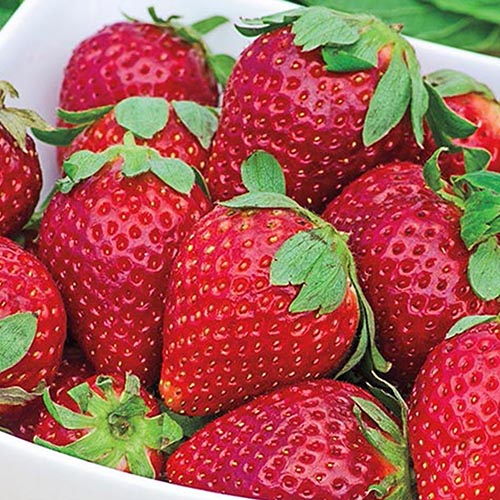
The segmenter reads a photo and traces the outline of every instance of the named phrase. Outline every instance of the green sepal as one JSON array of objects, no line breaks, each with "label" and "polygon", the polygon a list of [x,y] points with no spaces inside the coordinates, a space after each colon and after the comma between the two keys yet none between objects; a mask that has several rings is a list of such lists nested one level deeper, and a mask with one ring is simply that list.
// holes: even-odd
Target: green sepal
[{"label": "green sepal", "polygon": [[278,193],[286,196],[286,190],[285,177],[278,161],[271,155],[262,150],[258,150],[251,154],[241,165],[241,174],[243,183],[249,192],[257,192]]},{"label": "green sepal", "polygon": [[258,18],[242,18],[241,21],[246,25],[234,25],[237,31],[244,36],[253,37],[272,31],[278,28],[289,24],[296,20],[305,12],[306,8],[297,8]]},{"label": "green sepal", "polygon": [[86,150],[82,150],[75,153],[63,163],[63,168],[67,176],[57,181],[57,188],[63,193],[69,193],[74,186],[80,182],[89,178],[96,174],[108,161],[106,155],[99,153],[95,153]]},{"label": "green sepal", "polygon": [[424,136],[424,119],[429,107],[429,96],[422,77],[420,73],[420,65],[414,51],[413,46],[404,51],[404,55],[409,72],[411,87],[411,93],[410,110],[412,127],[417,144],[423,148]]},{"label": "green sepal", "polygon": [[445,183],[442,179],[442,174],[438,163],[440,154],[449,150],[444,146],[437,149],[425,163],[423,169],[423,176],[426,183],[429,188],[435,192],[438,193],[445,187]]},{"label": "green sepal", "polygon": [[114,107],[114,105],[106,105],[98,107],[79,111],[71,111],[58,108],[57,112],[57,116],[64,121],[69,124],[74,125],[87,125],[92,123],[101,118],[111,111]]},{"label": "green sepal", "polygon": [[213,71],[217,81],[224,87],[227,85],[227,82],[233,70],[236,60],[232,56],[225,54],[209,54],[207,57],[207,61],[209,66]]},{"label": "green sepal", "polygon": [[195,22],[190,27],[197,32],[203,35],[207,34],[219,27],[229,22],[229,19],[223,16],[217,15]]},{"label": "green sepal", "polygon": [[86,124],[73,127],[67,127],[55,128],[51,130],[44,130],[36,128],[32,128],[32,132],[35,137],[46,144],[57,146],[69,146],[73,141],[82,131],[86,129],[88,125]]},{"label": "green sepal", "polygon": [[300,206],[295,201],[280,193],[254,192],[244,194],[223,202],[219,202],[220,205],[230,208],[244,209],[259,208],[267,208],[300,209]]},{"label": "green sepal", "polygon": [[493,315],[475,315],[473,316],[467,316],[462,318],[456,322],[448,332],[444,338],[448,340],[463,333],[472,328],[478,325],[494,321],[500,322],[500,317]]},{"label": "green sepal", "polygon": [[43,400],[46,407],[50,414],[58,424],[67,429],[89,429],[95,427],[95,418],[75,412],[63,406],[56,403],[51,399],[49,389],[46,389],[43,394]]},{"label": "green sepal", "polygon": [[207,107],[191,101],[172,101],[172,106],[175,111],[177,116],[180,120],[192,134],[196,136],[201,145],[205,150],[209,149],[214,135],[218,126],[218,116],[216,111],[212,108]]},{"label": "green sepal", "polygon": [[464,160],[465,172],[468,173],[486,169],[491,160],[491,156],[490,152],[482,148],[478,148],[462,147],[462,149]]},{"label": "green sepal", "polygon": [[85,382],[78,385],[68,390],[68,394],[76,403],[81,412],[86,413],[88,410],[90,400],[92,395],[91,393],[90,386]]},{"label": "green sepal", "polygon": [[456,70],[443,69],[434,72],[426,76],[425,78],[428,83],[433,86],[442,97],[449,97],[471,93],[479,93],[491,100],[495,100],[495,97],[491,89],[484,84],[479,82],[469,75]]},{"label": "green sepal", "polygon": [[118,124],[130,131],[136,136],[145,139],[149,139],[165,127],[169,116],[169,107],[166,99],[155,97],[130,97],[119,102],[114,108],[115,118]]},{"label": "green sepal", "polygon": [[173,158],[157,158],[148,162],[151,172],[166,184],[176,191],[185,194],[189,194],[191,191],[195,183],[195,172],[191,167],[181,160]]},{"label": "green sepal", "polygon": [[46,382],[42,379],[32,391],[28,391],[18,386],[6,387],[0,388],[0,405],[13,406],[22,406],[42,396],[47,386]]},{"label": "green sepal", "polygon": [[29,351],[35,337],[37,330],[37,315],[31,312],[22,312],[13,314],[0,319],[0,373],[5,371],[13,367],[25,357]]},{"label": "green sepal", "polygon": [[468,274],[469,280],[474,291],[478,296],[484,300],[492,300],[500,297],[500,246],[498,243],[498,237],[495,235],[479,245],[469,259],[468,270]]}]

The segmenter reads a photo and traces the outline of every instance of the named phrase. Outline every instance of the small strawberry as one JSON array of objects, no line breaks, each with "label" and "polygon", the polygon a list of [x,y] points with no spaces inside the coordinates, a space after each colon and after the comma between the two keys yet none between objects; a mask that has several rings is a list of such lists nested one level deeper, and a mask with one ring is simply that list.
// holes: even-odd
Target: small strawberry
[{"label": "small strawberry", "polygon": [[499,435],[500,368],[500,319],[496,317],[467,317],[455,326],[445,340],[432,350],[425,362],[416,380],[409,402],[409,417],[408,421],[410,448],[415,470],[419,499],[453,500],[466,499],[497,500],[500,489],[500,479],[497,466],[500,462]]},{"label": "small strawberry", "polygon": [[40,395],[44,388],[52,382],[60,362],[66,334],[66,317],[61,297],[53,280],[46,269],[36,258],[8,239],[0,237],[0,414],[5,418]]},{"label": "small strawberry", "polygon": [[164,461],[161,449],[182,438],[182,428],[168,417],[160,412],[160,408],[154,397],[142,388],[137,377],[128,374],[110,376],[98,375],[91,377],[81,384],[58,393],[57,397],[52,400],[48,391],[44,392],[44,401],[48,410],[43,413],[37,426],[34,442],[63,453],[123,471],[151,478],[157,478],[161,475]]},{"label": "small strawberry", "polygon": [[[155,150],[135,144],[129,131],[125,137],[125,144],[114,146],[102,153],[78,151],[65,163],[66,175],[58,184],[60,191],[52,198],[42,218],[39,239],[39,254],[50,270],[59,286],[66,304],[71,328],[82,350],[98,371],[108,373],[132,371],[148,385],[157,381],[161,362],[161,331],[165,293],[165,282],[180,241],[196,220],[210,208],[210,203],[202,190],[195,182],[196,172],[180,159],[162,158]],[[190,161],[189,140],[183,157]]]},{"label": "small strawberry", "polygon": [[[440,118],[451,113],[440,101],[420,76],[419,64],[412,47],[392,28],[370,16],[345,14],[323,7],[298,9],[248,22],[248,27],[239,27],[243,35],[262,35],[244,51],[236,64],[224,94],[220,125],[216,135],[206,176],[212,194],[216,200],[225,200],[244,192],[239,173],[241,162],[254,150],[261,149],[273,154],[283,167],[291,198],[314,211],[321,212],[329,201],[354,179],[376,165],[396,159],[423,159],[424,115],[431,111]],[[476,128],[469,125],[468,134]]]},{"label": "small strawberry", "polygon": [[106,26],[80,43],[74,50],[66,67],[60,93],[60,107],[66,110],[77,111],[116,103],[130,96],[154,96],[178,100],[192,100],[205,105],[218,105],[217,77],[222,80],[231,61],[228,56],[210,54],[200,36],[227,20],[220,17],[211,18],[209,23],[200,22],[191,27],[180,26],[175,15],[164,21],[157,17],[154,9],[150,9],[152,23],[133,21],[119,22]]},{"label": "small strawberry", "polygon": [[4,103],[6,96],[18,97],[18,93],[11,84],[5,81],[0,81],[0,236],[9,236],[21,229],[30,217],[38,201],[42,183],[42,176],[39,161],[34,142],[26,133],[26,128],[34,126],[44,129],[49,127],[35,112],[23,109],[7,108]]},{"label": "small strawberry", "polygon": [[[94,374],[93,368],[85,358],[80,350],[74,346],[69,345],[64,348],[63,357],[56,374],[54,380],[50,386],[50,389],[56,400],[62,391],[67,390],[81,383]],[[44,408],[43,399],[39,397],[28,405],[22,408],[17,412],[10,415],[6,421],[2,420],[0,424],[5,427],[14,435],[28,441],[32,441],[35,433],[35,429]]]},{"label": "small strawberry", "polygon": [[227,494],[270,500],[327,499],[334,500],[357,499],[410,499],[408,453],[404,435],[394,420],[384,412],[379,402],[363,389],[348,383],[329,380],[318,380],[290,386],[259,397],[208,424],[185,443],[167,460],[166,471],[167,479],[174,483]]},{"label": "small strawberry", "polygon": [[[452,141],[454,145],[467,148],[465,151],[440,155],[439,163],[444,177],[448,179],[453,175],[460,175],[464,173],[464,155],[470,154],[470,150],[484,149],[491,157],[488,169],[493,171],[500,172],[500,104],[490,89],[467,75],[454,70],[441,70],[428,75],[426,79],[438,92],[444,99],[446,105],[459,115],[477,126],[477,130],[470,136]],[[428,146],[431,153],[436,149],[434,141],[430,140]]]},{"label": "small strawberry", "polygon": [[[167,288],[164,321],[164,354],[160,390],[165,402],[172,410],[190,415],[204,415],[234,407],[251,397],[281,385],[288,384],[307,378],[317,378],[341,369],[354,349],[357,324],[366,335],[368,322],[365,302],[358,289],[352,258],[342,237],[333,228],[286,196],[283,173],[273,156],[257,151],[242,165],[242,174],[249,193],[223,203],[196,223],[182,245],[173,265]],[[364,348],[365,337],[358,345]]]},{"label": "small strawberry", "polygon": [[[344,190],[328,207],[322,216],[339,229],[349,234],[349,246],[354,255],[362,287],[375,315],[377,343],[384,357],[393,364],[390,376],[405,390],[410,388],[429,350],[442,340],[452,325],[463,316],[498,312],[499,306],[495,291],[485,290],[483,301],[478,294],[485,273],[488,258],[478,263],[469,250],[473,245],[466,245],[461,238],[461,223],[463,232],[464,212],[453,203],[443,200],[425,184],[421,166],[407,162],[397,162],[382,166],[363,175]],[[493,243],[490,270],[486,272],[494,281],[499,269]],[[468,227],[480,224],[480,207],[469,208],[478,215]],[[471,284],[469,279],[479,275]],[[499,213],[493,209],[493,218]]]}]

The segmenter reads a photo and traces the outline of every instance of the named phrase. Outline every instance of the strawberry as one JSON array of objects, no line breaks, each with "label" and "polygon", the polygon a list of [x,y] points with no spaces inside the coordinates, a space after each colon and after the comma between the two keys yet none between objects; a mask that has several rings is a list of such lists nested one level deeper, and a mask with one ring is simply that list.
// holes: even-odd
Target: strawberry
[{"label": "strawberry", "polygon": [[455,326],[446,339],[431,351],[418,376],[409,401],[409,439],[416,475],[417,489],[421,500],[433,498],[443,500],[474,499],[495,500],[500,488],[500,481],[497,471],[500,459],[498,421],[498,406],[500,399],[500,322],[498,317],[467,317]]},{"label": "strawberry", "polygon": [[[461,238],[461,219],[463,212],[451,202],[443,200],[425,184],[421,166],[407,162],[396,162],[381,166],[363,175],[344,190],[328,207],[322,216],[340,230],[349,233],[349,246],[355,258],[362,287],[375,315],[377,343],[384,357],[392,363],[390,377],[405,390],[410,388],[429,350],[441,341],[452,325],[463,316],[497,312],[499,307],[497,300],[483,300],[477,296],[467,277],[471,257],[471,253]],[[497,265],[493,263],[492,276],[498,273]],[[482,274],[487,262],[479,263]],[[486,298],[495,299],[495,294]]]},{"label": "strawberry", "polygon": [[[157,380],[161,361],[161,331],[165,292],[165,282],[180,240],[189,230],[193,222],[209,209],[210,203],[200,187],[196,184],[194,170],[179,159],[163,158],[154,150],[135,144],[129,131],[124,138],[125,144],[114,146],[100,154],[87,151],[76,152],[65,164],[67,176],[58,183],[60,191],[52,198],[42,218],[39,239],[39,255],[51,271],[60,288],[67,307],[71,329],[85,354],[99,372],[107,373],[132,371],[148,386]],[[188,139],[181,156],[189,161],[191,144]],[[165,124],[165,117],[156,127],[159,131]],[[149,124],[152,115],[141,113]]]},{"label": "strawberry", "polygon": [[[467,137],[453,141],[454,145],[471,149],[485,149],[491,157],[488,169],[493,171],[500,172],[500,105],[491,90],[483,84],[479,83],[468,75],[452,70],[440,70],[429,75],[425,78],[440,94],[449,108],[462,117],[476,125],[477,129],[473,134]],[[464,173],[464,155],[469,153],[465,151],[441,155],[439,163],[444,177],[448,179],[453,175],[460,175]],[[434,141],[430,139],[428,147],[432,153],[436,149]]]},{"label": "strawberry", "polygon": [[[419,65],[412,47],[394,29],[371,17],[341,13],[324,7],[298,9],[250,21],[239,30],[246,35],[261,35],[242,54],[235,66],[224,94],[220,125],[215,138],[206,175],[208,184],[215,199],[225,200],[245,191],[239,177],[239,165],[253,150],[261,149],[273,154],[283,167],[289,188],[289,196],[311,210],[321,212],[329,201],[354,179],[376,165],[396,159],[417,161],[424,158],[424,116],[429,113],[447,123],[455,123],[452,112],[441,104],[441,98],[420,75]],[[476,129],[468,122],[461,131],[449,126],[445,127],[451,136],[470,134]]]},{"label": "strawberry", "polygon": [[81,384],[61,392],[52,400],[48,391],[44,392],[44,400],[48,411],[43,413],[36,428],[35,443],[63,453],[123,471],[151,478],[158,478],[162,471],[164,461],[161,449],[182,437],[182,428],[166,415],[160,413],[160,408],[154,397],[141,387],[138,378],[133,375],[120,375],[112,376],[98,375],[91,377]]},{"label": "strawberry", "polygon": [[116,103],[130,96],[154,96],[179,100],[192,100],[202,104],[215,106],[218,102],[217,76],[223,81],[225,69],[230,58],[222,55],[212,55],[200,37],[226,20],[217,16],[208,26],[202,22],[192,27],[180,26],[175,15],[164,21],[157,17],[154,9],[150,9],[152,23],[133,21],[119,22],[106,26],[80,43],[74,50],[65,70],[60,93],[60,107],[66,110],[77,111]]},{"label": "strawberry", "polygon": [[66,334],[66,317],[61,297],[53,280],[46,269],[36,258],[8,239],[0,237],[0,415],[7,417],[38,396],[53,379],[60,361]]},{"label": "strawberry", "polygon": [[[78,384],[83,383],[85,379],[93,375],[94,371],[79,349],[74,346],[69,345],[65,347],[62,360],[50,388],[56,400],[62,391],[67,390]],[[7,428],[14,435],[28,441],[32,441],[35,433],[35,428],[39,420],[44,407],[41,396],[19,411],[9,416],[8,421],[1,421],[1,424]]]},{"label": "strawberry", "polygon": [[6,96],[18,97],[18,93],[12,85],[5,81],[0,81],[0,236],[9,236],[20,230],[30,217],[38,201],[42,184],[42,177],[39,161],[34,142],[26,133],[26,128],[33,126],[44,129],[49,126],[34,112],[28,110],[13,108],[7,108],[4,103]]},{"label": "strawberry", "polygon": [[[410,499],[408,456],[403,434],[394,420],[385,413],[378,401],[361,388],[344,382],[328,380],[317,380],[290,386],[259,397],[208,424],[170,456],[166,465],[166,478],[172,482],[201,489],[254,498],[290,500],[303,499]],[[379,438],[376,446],[373,440],[374,434]]]},{"label": "strawberry", "polygon": [[273,157],[261,151],[249,157],[242,167],[243,177],[249,193],[223,203],[198,221],[182,244],[173,264],[167,287],[164,321],[164,352],[160,391],[167,406],[174,411],[194,415],[202,415],[229,409],[248,399],[278,386],[309,378],[317,378],[342,368],[353,350],[357,325],[364,331],[366,326],[365,302],[359,293],[352,259],[343,239],[333,228],[286,196],[283,173]]}]

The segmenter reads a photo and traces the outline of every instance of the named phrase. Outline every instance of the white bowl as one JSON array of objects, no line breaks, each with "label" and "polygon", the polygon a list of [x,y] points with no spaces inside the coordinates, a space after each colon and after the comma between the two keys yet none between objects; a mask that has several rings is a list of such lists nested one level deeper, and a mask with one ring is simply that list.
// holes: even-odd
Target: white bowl
[{"label": "white bowl", "polygon": [[[60,83],[64,67],[74,46],[104,24],[122,19],[121,11],[143,20],[147,18],[146,6],[155,5],[160,15],[181,14],[188,23],[211,15],[222,14],[237,22],[239,17],[253,17],[288,9],[297,5],[277,0],[219,0],[217,2],[202,0],[26,0],[0,34],[0,79],[8,80],[16,86],[22,96],[14,106],[31,107],[54,123]],[[0,500],[108,500],[112,498],[123,500],[220,500],[234,498],[164,483],[126,474],[60,454],[26,442],[0,432]],[[500,96],[500,59],[468,52],[413,39],[424,73],[445,67],[466,72],[490,86],[496,94]],[[208,35],[207,40],[213,49],[236,56],[251,40],[241,37],[231,26],[225,26]],[[54,148],[38,144],[45,179],[44,196],[57,176]]]}]

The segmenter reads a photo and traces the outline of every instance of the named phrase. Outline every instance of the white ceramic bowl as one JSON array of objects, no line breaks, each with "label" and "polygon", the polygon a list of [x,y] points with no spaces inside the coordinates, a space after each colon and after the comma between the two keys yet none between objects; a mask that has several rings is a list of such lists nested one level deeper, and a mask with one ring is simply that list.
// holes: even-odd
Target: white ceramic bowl
[{"label": "white ceramic bowl", "polygon": [[[296,6],[279,0],[148,0],[26,0],[0,34],[0,78],[12,82],[20,92],[21,98],[15,105],[33,108],[54,123],[60,82],[64,67],[75,45],[105,24],[122,19],[121,11],[143,20],[147,18],[146,6],[154,5],[161,16],[176,14],[184,16],[186,22],[192,22],[211,15],[222,14],[236,21],[241,17],[255,17]],[[173,485],[129,475],[69,457],[0,433],[0,500],[220,500],[234,498]],[[498,96],[500,92],[500,59],[471,53],[422,41],[412,40],[425,72],[446,68],[461,70],[488,84]],[[250,40],[242,37],[229,25],[218,29],[207,37],[210,46],[215,50],[236,56]],[[48,191],[57,174],[54,148],[38,144],[45,178],[44,195]]]}]

